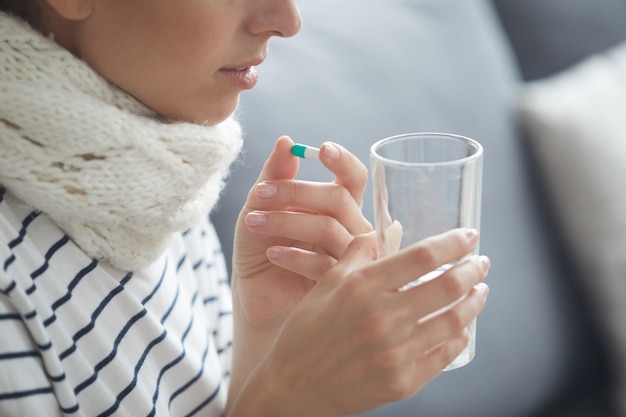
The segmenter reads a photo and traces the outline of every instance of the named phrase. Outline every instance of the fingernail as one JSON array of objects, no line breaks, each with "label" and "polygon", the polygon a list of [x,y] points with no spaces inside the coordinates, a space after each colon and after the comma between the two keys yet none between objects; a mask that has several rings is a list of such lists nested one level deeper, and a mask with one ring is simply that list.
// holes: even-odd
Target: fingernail
[{"label": "fingernail", "polygon": [[249,226],[257,227],[262,226],[266,223],[267,219],[267,218],[266,214],[259,212],[250,212],[246,217],[246,224]]},{"label": "fingernail", "polygon": [[478,238],[478,231],[475,229],[473,229],[469,228],[471,229],[466,229],[465,234],[467,239],[470,244],[472,244],[476,242]]},{"label": "fingernail", "polygon": [[479,261],[482,269],[484,273],[487,273],[489,271],[491,264],[490,259],[486,256],[483,255],[479,257]]},{"label": "fingernail", "polygon": [[333,160],[337,160],[340,156],[340,152],[338,148],[332,144],[329,143],[328,142],[324,148],[324,155],[328,158]]},{"label": "fingernail", "polygon": [[272,184],[263,182],[258,184],[255,188],[255,193],[258,198],[265,199],[269,199],[275,197],[277,192],[277,188],[275,184]]},{"label": "fingernail", "polygon": [[484,296],[486,297],[489,293],[489,288],[487,284],[481,282],[475,286],[476,290]]},{"label": "fingernail", "polygon": [[266,252],[268,259],[272,260],[276,260],[280,258],[283,252],[281,248],[274,247],[270,247]]}]

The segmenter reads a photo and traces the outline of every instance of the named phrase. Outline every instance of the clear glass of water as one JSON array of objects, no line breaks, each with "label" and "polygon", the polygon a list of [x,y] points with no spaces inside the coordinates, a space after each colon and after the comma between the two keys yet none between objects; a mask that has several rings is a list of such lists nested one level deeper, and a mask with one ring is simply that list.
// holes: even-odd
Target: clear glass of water
[{"label": "clear glass of water", "polygon": [[[444,232],[454,228],[464,227],[480,229],[483,148],[476,140],[457,135],[444,133],[412,133],[382,139],[371,146],[370,157],[375,222],[379,256],[388,256],[424,238]],[[475,320],[470,327],[470,340],[466,348],[445,370],[456,369],[469,363],[474,358],[476,325]],[[416,282],[407,285],[412,286],[429,279],[435,278],[452,265],[446,265],[422,277],[416,277]],[[478,254],[478,248],[473,252]]]}]

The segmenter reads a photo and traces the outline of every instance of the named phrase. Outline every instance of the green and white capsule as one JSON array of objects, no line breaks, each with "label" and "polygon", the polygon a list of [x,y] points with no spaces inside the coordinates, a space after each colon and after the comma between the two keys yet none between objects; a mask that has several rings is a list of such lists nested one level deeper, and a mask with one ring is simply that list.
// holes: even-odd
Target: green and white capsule
[{"label": "green and white capsule", "polygon": [[292,147],[291,151],[293,155],[304,159],[311,160],[319,160],[320,158],[319,153],[320,155],[320,150],[317,148],[301,144],[296,144]]}]

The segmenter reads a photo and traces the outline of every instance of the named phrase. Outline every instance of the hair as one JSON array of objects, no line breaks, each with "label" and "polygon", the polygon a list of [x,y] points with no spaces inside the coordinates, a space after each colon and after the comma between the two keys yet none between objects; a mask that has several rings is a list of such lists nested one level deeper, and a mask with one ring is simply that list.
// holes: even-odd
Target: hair
[{"label": "hair", "polygon": [[21,18],[33,26],[38,26],[40,14],[40,8],[39,1],[35,0],[0,0],[0,11],[2,11]]}]

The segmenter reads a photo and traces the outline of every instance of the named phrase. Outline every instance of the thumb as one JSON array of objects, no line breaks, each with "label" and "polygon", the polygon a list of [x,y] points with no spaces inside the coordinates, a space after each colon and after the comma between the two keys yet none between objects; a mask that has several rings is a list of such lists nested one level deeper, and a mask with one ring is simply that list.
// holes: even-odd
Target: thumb
[{"label": "thumb", "polygon": [[257,182],[272,180],[291,179],[295,177],[299,167],[299,160],[291,154],[291,149],[295,142],[287,136],[281,136],[276,142],[273,150],[264,165]]}]

